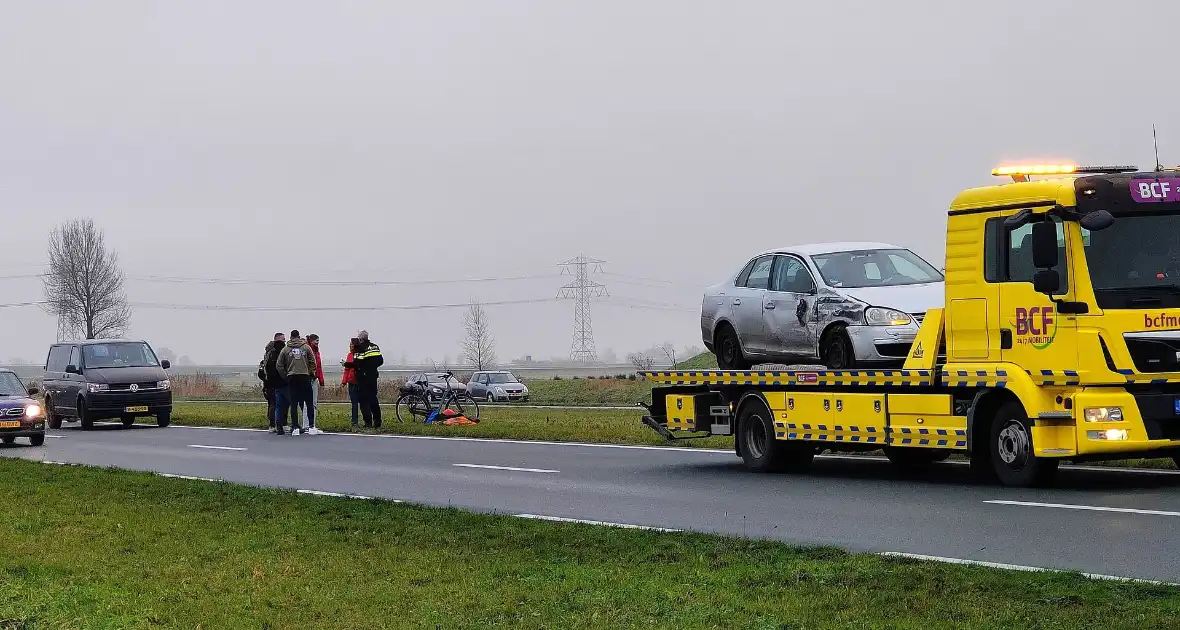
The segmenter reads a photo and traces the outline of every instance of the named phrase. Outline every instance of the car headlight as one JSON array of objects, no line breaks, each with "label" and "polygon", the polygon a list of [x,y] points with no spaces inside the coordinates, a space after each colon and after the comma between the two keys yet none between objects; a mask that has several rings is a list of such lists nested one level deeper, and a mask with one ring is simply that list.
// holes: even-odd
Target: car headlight
[{"label": "car headlight", "polygon": [[912,318],[909,314],[893,309],[877,307],[871,307],[866,309],[864,315],[866,324],[877,326],[892,326],[905,325],[912,322]]},{"label": "car headlight", "polygon": [[1123,419],[1123,413],[1121,407],[1107,407],[1085,408],[1083,413],[1085,422],[1093,423],[1098,422],[1121,422]]},{"label": "car headlight", "polygon": [[430,392],[434,394],[441,394],[443,390],[439,387],[431,386],[429,389]]},{"label": "car headlight", "polygon": [[529,391],[527,387],[522,386],[522,394],[524,395],[528,395],[529,393]]},{"label": "car headlight", "polygon": [[33,419],[41,416],[42,412],[41,406],[37,404],[31,404],[25,407],[25,417],[29,419]]},{"label": "car headlight", "polygon": [[163,390],[170,390],[170,380],[165,380],[157,381],[156,386],[157,388]]},{"label": "car headlight", "polygon": [[502,395],[506,395],[506,391],[501,387],[498,386],[494,387],[494,392],[497,394]]},{"label": "car headlight", "polygon": [[109,385],[100,383],[87,383],[87,390],[91,393],[96,393],[105,392],[109,391]]}]

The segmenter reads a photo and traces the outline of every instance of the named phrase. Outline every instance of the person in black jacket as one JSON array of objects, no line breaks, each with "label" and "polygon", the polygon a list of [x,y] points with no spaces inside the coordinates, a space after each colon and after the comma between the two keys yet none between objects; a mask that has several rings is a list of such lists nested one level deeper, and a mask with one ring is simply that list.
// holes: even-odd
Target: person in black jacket
[{"label": "person in black jacket", "polygon": [[380,348],[370,340],[367,331],[362,330],[356,335],[359,343],[351,361],[345,361],[344,366],[355,370],[357,385],[359,391],[360,405],[364,426],[368,428],[380,428],[382,423],[380,405],[378,395],[378,368],[384,363]]},{"label": "person in black jacket", "polygon": [[266,346],[263,359],[260,365],[259,377],[263,382],[263,392],[267,405],[267,414],[269,426],[273,430],[275,426],[275,415],[277,411],[277,398],[278,390],[286,386],[286,382],[277,371],[276,366],[277,359],[286,342],[285,335],[280,332],[274,334],[273,340]]}]

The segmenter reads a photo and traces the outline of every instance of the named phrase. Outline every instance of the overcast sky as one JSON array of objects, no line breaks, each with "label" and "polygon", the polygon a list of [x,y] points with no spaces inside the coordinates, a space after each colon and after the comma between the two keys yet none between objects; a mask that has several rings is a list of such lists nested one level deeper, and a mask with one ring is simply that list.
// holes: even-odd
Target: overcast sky
[{"label": "overcast sky", "polygon": [[[286,313],[180,310],[159,305],[280,306],[403,306],[553,298],[564,281],[556,264],[582,252],[608,261],[600,278],[613,297],[593,307],[598,350],[624,353],[660,342],[699,343],[699,291],[730,273],[755,251],[786,244],[835,240],[883,240],[910,247],[941,267],[946,207],[959,189],[990,183],[990,168],[1006,160],[1045,159],[1152,166],[1151,123],[1158,124],[1165,164],[1180,163],[1180,130],[1174,25],[1180,23],[1180,2],[1107,3],[1101,12],[1066,1],[725,2],[688,0],[269,2],[71,2],[0,0],[0,210],[4,219],[0,277],[41,272],[48,229],[78,215],[95,218],[120,256],[135,309],[131,333],[201,362],[255,362],[271,332],[293,328],[321,333],[328,355],[338,359],[351,333],[364,326],[392,358],[457,357],[462,309]],[[568,301],[489,306],[501,357],[569,355],[573,308]],[[41,361],[55,333],[54,321],[36,307],[0,308],[0,362],[18,356]],[[162,276],[230,279],[416,281],[527,277],[522,279],[358,287],[235,285],[151,280]],[[42,299],[36,278],[0,278],[0,305]]]}]

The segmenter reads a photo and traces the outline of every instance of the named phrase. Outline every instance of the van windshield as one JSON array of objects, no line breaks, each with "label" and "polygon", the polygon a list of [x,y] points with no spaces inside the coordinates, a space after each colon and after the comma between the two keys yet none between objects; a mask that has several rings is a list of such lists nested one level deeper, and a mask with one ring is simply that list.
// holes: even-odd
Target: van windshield
[{"label": "van windshield", "polygon": [[840,252],[811,256],[828,287],[855,288],[933,283],[943,281],[943,275],[916,254],[906,249],[878,249]]},{"label": "van windshield", "polygon": [[147,344],[140,342],[114,342],[110,343],[83,345],[84,364],[87,369],[104,368],[145,367],[155,367],[159,365],[157,358]]}]

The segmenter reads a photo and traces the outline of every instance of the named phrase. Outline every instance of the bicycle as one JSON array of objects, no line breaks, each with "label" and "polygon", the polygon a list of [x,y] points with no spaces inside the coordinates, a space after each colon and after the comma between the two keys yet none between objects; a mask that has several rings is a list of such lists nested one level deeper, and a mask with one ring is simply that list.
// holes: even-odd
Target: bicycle
[{"label": "bicycle", "polygon": [[458,392],[451,387],[451,381],[455,376],[448,370],[444,375],[446,390],[439,399],[437,405],[432,405],[430,397],[430,384],[416,383],[404,387],[395,404],[395,415],[398,422],[403,422],[403,414],[412,422],[416,422],[420,416],[425,424],[431,417],[432,412],[438,412],[436,417],[441,416],[444,410],[449,409],[459,415],[475,421],[479,420],[479,404],[464,390]]}]

